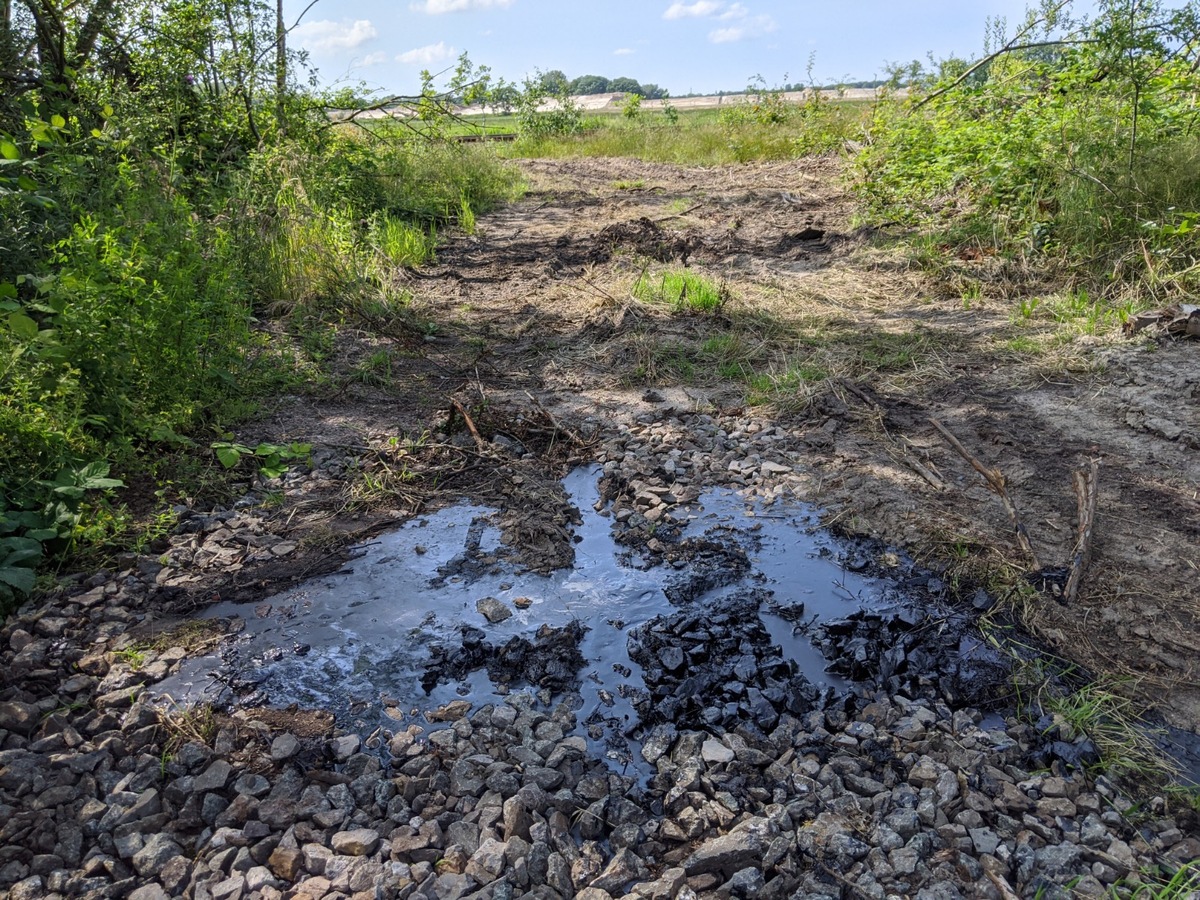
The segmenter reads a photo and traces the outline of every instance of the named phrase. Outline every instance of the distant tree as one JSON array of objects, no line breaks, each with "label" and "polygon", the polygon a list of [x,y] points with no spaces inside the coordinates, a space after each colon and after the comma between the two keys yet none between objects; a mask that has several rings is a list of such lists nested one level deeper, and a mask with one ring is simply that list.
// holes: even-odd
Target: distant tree
[{"label": "distant tree", "polygon": [[670,95],[667,90],[652,83],[641,84],[637,90],[645,99],[655,100],[665,99]]},{"label": "distant tree", "polygon": [[615,92],[632,93],[642,93],[642,88],[637,80],[627,77],[618,77],[609,82],[608,90]]},{"label": "distant tree", "polygon": [[547,92],[551,94],[558,94],[566,92],[569,90],[570,83],[565,74],[560,70],[551,70],[540,74],[540,83],[542,88]]},{"label": "distant tree", "polygon": [[613,89],[607,77],[595,75],[583,75],[570,82],[570,93],[578,95],[585,95],[605,93]]}]

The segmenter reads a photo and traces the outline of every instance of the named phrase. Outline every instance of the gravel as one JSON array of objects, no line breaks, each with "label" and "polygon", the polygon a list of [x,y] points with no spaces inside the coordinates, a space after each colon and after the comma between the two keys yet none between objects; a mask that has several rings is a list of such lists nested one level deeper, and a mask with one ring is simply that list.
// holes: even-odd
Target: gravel
[{"label": "gravel", "polygon": [[[425,898],[593,898],[822,897],[915,898],[1104,896],[1116,883],[1135,885],[1147,868],[1172,868],[1200,857],[1194,818],[1169,816],[1161,797],[1134,807],[1110,780],[1071,767],[1068,750],[1050,752],[1043,732],[1014,717],[987,716],[951,672],[921,682],[915,671],[872,675],[879,688],[832,707],[798,683],[790,706],[768,642],[735,616],[706,624],[710,636],[686,639],[665,619],[633,637],[656,672],[659,699],[675,698],[686,675],[720,672],[721,679],[666,712],[651,702],[636,767],[616,767],[590,749],[573,704],[516,690],[496,705],[461,704],[435,724],[407,726],[394,735],[316,734],[248,710],[217,718],[212,728],[167,728],[144,694],[186,657],[181,646],[131,659],[132,629],[176,590],[213,572],[293,550],[248,506],[183,518],[166,560],[138,556],[121,570],[74,582],[41,603],[9,618],[0,638],[0,892],[12,898],[201,897],[222,900]],[[706,485],[731,484],[769,503],[795,488],[792,446],[784,429],[753,421],[688,414],[639,422],[603,447],[604,491],[616,527],[640,556],[670,563],[672,525]],[[687,651],[732,639],[737,647],[706,670]],[[488,647],[537,666],[539,647]],[[842,637],[881,633],[858,622]],[[903,643],[905,627],[887,624]]]}]

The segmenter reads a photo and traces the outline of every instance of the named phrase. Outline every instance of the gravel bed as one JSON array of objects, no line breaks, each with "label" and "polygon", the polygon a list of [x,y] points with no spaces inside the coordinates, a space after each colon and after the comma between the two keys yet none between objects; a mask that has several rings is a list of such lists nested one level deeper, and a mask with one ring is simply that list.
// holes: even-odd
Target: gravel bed
[{"label": "gravel bed", "polygon": [[[498,705],[451,704],[429,722],[371,738],[292,726],[287,717],[242,710],[219,716],[208,731],[167,721],[145,694],[186,658],[184,645],[130,654],[145,615],[213,572],[292,554],[296,546],[249,507],[184,517],[163,557],[127,557],[125,569],[69,584],[38,606],[11,616],[0,632],[0,890],[16,900],[64,897],[222,900],[294,898],[652,898],[736,897],[923,898],[1102,897],[1114,884],[1137,885],[1146,869],[1170,870],[1200,857],[1200,841],[1187,822],[1167,816],[1158,797],[1135,808],[1107,778],[1086,776],[1051,751],[1054,732],[984,713],[953,678],[903,678],[854,624],[831,636],[874,677],[880,690],[860,689],[851,702],[831,703],[829,694],[758,669],[777,665],[763,636],[736,616],[710,616],[704,638],[687,621],[664,621],[633,637],[657,672],[637,759],[624,769],[589,753],[573,704],[517,689]],[[601,448],[605,493],[616,527],[647,563],[669,560],[687,505],[705,486],[730,485],[764,501],[787,496],[795,486],[790,465],[799,449],[784,429],[733,418],[681,415],[636,423]],[[740,676],[739,684],[705,685],[683,676],[714,654]],[[342,464],[327,457],[288,486],[303,492],[303,478],[336,479]]]}]

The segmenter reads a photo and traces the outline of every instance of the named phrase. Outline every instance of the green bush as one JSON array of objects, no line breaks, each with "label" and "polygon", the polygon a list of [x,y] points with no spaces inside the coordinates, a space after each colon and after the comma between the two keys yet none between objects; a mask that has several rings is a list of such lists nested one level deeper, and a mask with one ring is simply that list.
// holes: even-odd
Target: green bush
[{"label": "green bush", "polygon": [[1023,30],[972,70],[952,60],[936,75],[915,83],[907,99],[881,105],[869,144],[858,157],[858,188],[878,218],[935,225],[955,217],[969,239],[991,243],[1003,251],[1066,257],[1117,291],[1146,289],[1154,294],[1195,284],[1195,216],[1200,207],[1200,137],[1195,130],[1200,114],[1193,99],[1200,87],[1197,50],[1189,40],[1200,17],[1200,6],[1192,2],[1170,11],[1153,2],[1130,4],[1104,0],[1093,20],[1061,27],[1069,8],[1040,20],[1035,14]]}]

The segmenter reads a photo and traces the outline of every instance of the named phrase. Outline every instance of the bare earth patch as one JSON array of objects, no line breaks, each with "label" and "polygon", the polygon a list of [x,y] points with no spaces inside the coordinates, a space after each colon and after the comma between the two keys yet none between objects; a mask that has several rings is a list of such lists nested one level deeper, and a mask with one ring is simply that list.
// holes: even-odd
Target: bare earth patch
[{"label": "bare earth patch", "polygon": [[[615,159],[522,162],[531,190],[520,203],[479,219],[477,233],[452,237],[429,268],[404,276],[425,335],[343,332],[336,355],[346,366],[382,349],[393,354],[386,379],[348,379],[334,392],[285,399],[246,436],[366,449],[363,470],[377,488],[311,510],[312,521],[336,511],[333,529],[352,534],[451,498],[467,496],[502,506],[513,545],[532,548],[532,567],[560,565],[569,551],[569,514],[555,479],[620,424],[675,409],[710,410],[785,426],[801,456],[799,498],[819,504],[841,529],[902,545],[954,577],[995,586],[1019,584],[1030,569],[999,500],[929,422],[941,420],[983,464],[1002,470],[1044,568],[1069,565],[1077,516],[1070,474],[1094,457],[1102,461],[1093,558],[1078,601],[1068,608],[1046,593],[1009,591],[1029,626],[1067,658],[1097,673],[1125,676],[1176,725],[1194,730],[1200,718],[1200,394],[1197,343],[1121,337],[1119,324],[1089,312],[1015,301],[1003,266],[987,258],[960,261],[958,289],[914,266],[881,234],[855,229],[837,163],[825,159],[701,170]],[[718,285],[725,300],[715,313],[685,312],[633,299],[637,278],[685,268]],[[451,401],[458,401],[480,435],[449,419]],[[506,440],[538,456],[494,458]]]}]

